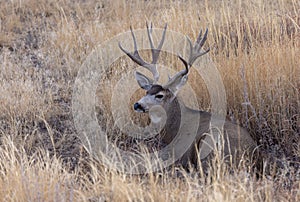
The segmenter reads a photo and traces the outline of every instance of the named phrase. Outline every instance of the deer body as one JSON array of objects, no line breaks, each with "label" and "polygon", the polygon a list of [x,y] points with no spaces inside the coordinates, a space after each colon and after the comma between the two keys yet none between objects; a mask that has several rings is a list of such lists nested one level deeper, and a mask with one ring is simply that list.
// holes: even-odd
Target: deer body
[{"label": "deer body", "polygon": [[[135,104],[135,109],[138,110],[138,107],[148,112],[149,103],[146,103],[143,101],[148,100],[154,103],[151,97],[164,94],[163,98],[167,101],[162,100],[162,104],[161,105],[165,111],[167,116],[166,123],[163,129],[164,133],[160,136],[163,143],[167,144],[171,144],[175,137],[179,135],[179,138],[186,138],[186,136],[190,134],[181,133],[183,134],[178,134],[179,128],[181,124],[181,114],[185,114],[186,117],[185,122],[182,127],[186,128],[190,127],[189,123],[193,123],[193,120],[200,118],[199,123],[197,130],[196,135],[193,142],[182,157],[180,158],[179,162],[183,167],[188,168],[189,164],[198,165],[199,161],[199,155],[198,153],[201,148],[202,141],[209,132],[210,128],[211,115],[209,112],[196,110],[187,107],[179,101],[177,97],[173,95],[169,90],[163,89],[163,87],[159,85],[154,85],[147,92],[146,96],[139,101]],[[225,121],[224,128],[224,132],[225,136],[223,145],[224,157],[234,156],[235,158],[233,163],[238,162],[242,155],[246,152],[251,152],[256,148],[256,144],[247,131],[243,128],[229,121]],[[169,98],[174,97],[173,100]]]},{"label": "deer body", "polygon": [[[194,45],[194,47],[188,37],[188,41],[190,46],[190,53],[188,61],[187,61],[180,56],[178,56],[185,66],[185,69],[179,72],[175,75],[164,85],[157,84],[159,76],[156,66],[160,51],[164,41],[167,26],[166,25],[158,48],[154,48],[152,37],[152,24],[150,28],[147,26],[149,40],[150,42],[152,54],[152,62],[150,63],[145,62],[140,56],[137,50],[137,45],[133,31],[132,34],[135,49],[132,54],[126,50],[119,44],[120,49],[126,53],[133,61],[152,72],[154,80],[149,78],[141,73],[136,71],[135,75],[136,79],[141,88],[145,89],[147,94],[134,104],[134,110],[138,112],[148,113],[151,108],[155,106],[161,106],[166,114],[166,122],[163,130],[164,132],[161,136],[161,140],[166,144],[171,144],[177,138],[184,140],[193,137],[192,142],[189,147],[180,159],[179,162],[183,167],[188,168],[189,163],[196,165],[199,160],[199,152],[204,144],[203,140],[210,131],[210,124],[212,116],[209,112],[192,109],[185,106],[176,96],[181,87],[187,82],[188,73],[194,61],[201,56],[207,53],[210,50],[202,51],[201,49],[207,38],[208,29],[204,34],[202,38],[202,31],[201,31]],[[246,130],[239,126],[228,121],[225,121],[223,130],[224,134],[223,149],[225,157],[235,156],[236,161],[237,163],[244,152],[252,153],[257,145]],[[195,125],[195,120],[199,121],[197,123],[196,134],[190,134],[190,128]],[[184,115],[184,119],[182,119],[182,115]]]}]

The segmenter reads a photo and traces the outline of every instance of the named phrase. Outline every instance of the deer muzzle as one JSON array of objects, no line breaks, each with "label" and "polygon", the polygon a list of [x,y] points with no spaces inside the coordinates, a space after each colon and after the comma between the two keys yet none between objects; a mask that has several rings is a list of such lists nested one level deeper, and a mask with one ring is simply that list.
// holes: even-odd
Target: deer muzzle
[{"label": "deer muzzle", "polygon": [[144,107],[140,104],[138,102],[134,104],[134,110],[138,112],[144,112],[145,114],[146,111]]}]

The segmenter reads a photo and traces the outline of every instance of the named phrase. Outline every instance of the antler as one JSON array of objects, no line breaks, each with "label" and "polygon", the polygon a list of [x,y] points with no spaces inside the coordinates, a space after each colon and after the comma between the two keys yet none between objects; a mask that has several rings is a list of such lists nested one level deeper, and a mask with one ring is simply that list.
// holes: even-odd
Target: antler
[{"label": "antler", "polygon": [[144,67],[150,71],[153,75],[154,80],[153,83],[157,83],[157,82],[159,79],[159,73],[158,73],[156,65],[159,57],[159,55],[165,39],[165,35],[167,27],[167,24],[165,25],[161,40],[157,48],[154,48],[154,46],[152,36],[152,22],[149,29],[148,23],[147,25],[146,23],[147,29],[147,31],[151,49],[152,55],[152,62],[150,63],[146,62],[141,58],[137,49],[137,46],[136,39],[131,26],[130,27],[131,32],[134,44],[134,50],[133,54],[123,48],[119,41],[119,46],[121,50],[125,53],[135,62],[139,65]]},{"label": "antler", "polygon": [[[190,48],[190,52],[188,61],[187,61],[180,55],[178,55],[179,59],[184,63],[185,67],[185,69],[179,72],[174,76],[170,79],[166,85],[163,86],[166,88],[168,88],[174,84],[178,84],[181,82],[184,82],[185,84],[186,79],[183,81],[182,81],[183,77],[186,77],[188,73],[190,68],[197,58],[209,52],[210,50],[209,48],[203,52],[201,50],[204,44],[207,39],[208,30],[207,28],[202,38],[202,30],[200,30],[200,32],[194,46],[192,44],[191,40],[187,37]],[[177,87],[178,89],[181,85]]]}]

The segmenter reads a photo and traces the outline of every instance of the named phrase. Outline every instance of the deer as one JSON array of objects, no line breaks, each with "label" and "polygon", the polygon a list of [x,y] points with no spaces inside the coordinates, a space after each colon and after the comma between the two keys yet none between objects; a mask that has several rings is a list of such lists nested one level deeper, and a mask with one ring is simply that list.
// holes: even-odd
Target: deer
[{"label": "deer", "polygon": [[[147,62],[143,60],[138,51],[136,39],[133,31],[131,27],[130,28],[135,50],[131,52],[123,48],[119,41],[119,48],[134,62],[152,73],[153,79],[148,77],[140,72],[135,71],[135,78],[139,86],[146,91],[146,95],[139,100],[133,105],[133,109],[137,112],[144,113],[148,113],[152,107],[159,106],[165,110],[166,114],[166,121],[163,129],[164,133],[160,137],[162,142],[169,145],[177,136],[181,136],[180,138],[185,139],[189,134],[185,133],[190,127],[189,120],[198,120],[196,134],[193,134],[192,144],[186,150],[179,160],[180,165],[187,169],[192,165],[198,168],[199,164],[199,152],[204,144],[203,140],[209,134],[212,115],[210,112],[188,108],[177,96],[178,92],[187,82],[190,69],[195,61],[202,56],[208,53],[211,49],[203,50],[203,47],[207,39],[208,33],[208,28],[203,35],[201,29],[194,46],[191,41],[187,36],[189,47],[189,55],[187,60],[180,55],[177,56],[183,64],[185,68],[177,73],[164,84],[158,84],[159,77],[159,73],[157,69],[157,63],[165,38],[167,27],[167,23],[162,33],[162,37],[157,48],[154,47],[152,35],[152,22],[149,27],[147,23],[147,32],[152,54],[152,62]],[[226,119],[222,130],[224,135],[223,152],[225,157],[229,158],[235,155],[237,164],[245,153],[252,154],[255,150],[257,146],[254,140],[244,128]],[[182,121],[188,122],[183,124],[185,128],[182,129],[182,134],[178,134],[180,122],[180,113],[184,113],[188,118]],[[207,159],[203,158],[200,163],[203,169],[206,164]]]}]

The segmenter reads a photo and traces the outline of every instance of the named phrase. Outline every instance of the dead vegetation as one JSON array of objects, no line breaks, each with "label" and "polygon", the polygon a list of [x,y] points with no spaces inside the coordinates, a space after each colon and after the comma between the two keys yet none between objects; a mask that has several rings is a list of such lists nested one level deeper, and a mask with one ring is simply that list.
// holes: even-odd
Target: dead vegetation
[{"label": "dead vegetation", "polygon": [[[105,0],[97,1],[44,0],[37,2],[32,0],[20,1],[11,1],[5,0],[0,2],[0,130],[1,137],[0,157],[0,198],[4,201],[105,201],[169,201],[173,200],[190,201],[259,201],[300,201],[300,175],[300,75],[300,4],[296,1],[255,1],[183,1],[170,1],[166,0],[144,1],[122,0],[114,2]],[[73,85],[82,62],[94,47],[115,35],[128,30],[131,24],[135,28],[144,28],[146,21],[152,21],[156,27],[162,28],[167,21],[169,29],[185,34],[194,40],[200,28],[208,27],[209,33],[207,44],[213,48],[210,54],[221,74],[227,95],[228,118],[246,127],[263,151],[266,172],[258,179],[245,168],[241,167],[237,172],[228,173],[221,161],[204,177],[199,173],[192,175],[179,169],[182,174],[179,178],[162,173],[146,176],[125,175],[100,166],[89,158],[80,145],[72,118],[71,104]],[[120,74],[113,71],[117,68],[121,73],[135,67],[128,61],[116,61],[107,80],[98,85],[106,86],[103,91],[107,96],[98,98],[99,119],[109,134],[113,134],[112,130],[113,124],[109,108],[111,91]],[[201,78],[191,77],[191,84],[198,87],[196,91],[203,109],[210,110],[209,96]],[[126,147],[137,144],[136,140],[130,139],[124,143]],[[164,64],[170,64],[173,60],[167,58]]]}]

